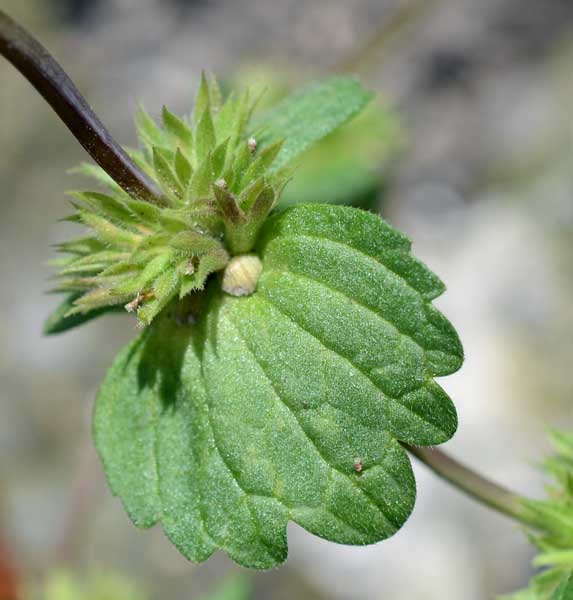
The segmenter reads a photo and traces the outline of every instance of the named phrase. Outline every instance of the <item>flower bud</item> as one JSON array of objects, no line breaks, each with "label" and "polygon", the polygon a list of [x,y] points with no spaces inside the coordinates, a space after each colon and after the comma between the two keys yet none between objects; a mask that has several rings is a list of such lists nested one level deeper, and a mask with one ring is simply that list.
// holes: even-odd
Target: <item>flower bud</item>
[{"label": "flower bud", "polygon": [[257,255],[240,255],[234,257],[227,265],[224,272],[222,284],[222,290],[233,296],[247,296],[252,294],[255,290],[262,271],[262,264]]}]

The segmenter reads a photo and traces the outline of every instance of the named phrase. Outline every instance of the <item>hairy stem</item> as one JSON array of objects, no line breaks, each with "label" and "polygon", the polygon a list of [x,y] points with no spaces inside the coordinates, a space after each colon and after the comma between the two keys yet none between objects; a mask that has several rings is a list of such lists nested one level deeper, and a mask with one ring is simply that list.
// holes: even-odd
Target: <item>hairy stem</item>
[{"label": "hairy stem", "polygon": [[150,202],[163,203],[162,195],[156,184],[136,166],[120,145],[116,142],[88,104],[64,70],[43,46],[32,36],[11,18],[0,9],[0,52],[35,88],[49,104],[92,158],[128,193]]},{"label": "hairy stem", "polygon": [[534,517],[524,506],[525,498],[491,481],[450,457],[441,450],[434,448],[411,446],[407,444],[403,444],[405,448],[438,475],[479,502],[526,525],[536,527],[540,525]]}]

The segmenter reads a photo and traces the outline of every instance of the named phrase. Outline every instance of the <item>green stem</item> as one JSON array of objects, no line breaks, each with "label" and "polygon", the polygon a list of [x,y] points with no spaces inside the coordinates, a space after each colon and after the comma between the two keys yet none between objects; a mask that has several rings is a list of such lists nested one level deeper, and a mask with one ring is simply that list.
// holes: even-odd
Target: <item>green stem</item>
[{"label": "green stem", "polygon": [[442,451],[435,448],[419,447],[403,444],[405,448],[438,475],[477,501],[517,521],[529,526],[539,527],[538,521],[525,506],[527,499],[491,481],[450,457]]},{"label": "green stem", "polygon": [[93,111],[64,70],[43,46],[28,32],[0,9],[0,52],[35,88],[49,104],[92,158],[128,193],[155,203],[163,203],[162,195],[156,183],[138,168],[123,149],[114,139]]}]

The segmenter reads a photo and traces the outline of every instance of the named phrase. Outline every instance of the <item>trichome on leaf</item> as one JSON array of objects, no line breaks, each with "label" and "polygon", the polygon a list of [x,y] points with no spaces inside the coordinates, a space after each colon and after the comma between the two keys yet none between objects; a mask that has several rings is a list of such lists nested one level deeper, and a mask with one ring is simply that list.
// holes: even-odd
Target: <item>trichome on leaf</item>
[{"label": "trichome on leaf", "polygon": [[442,282],[410,253],[410,241],[377,216],[354,208],[314,204],[272,212],[290,175],[289,164],[301,152],[358,113],[373,96],[352,79],[335,78],[298,92],[249,124],[256,100],[246,92],[222,100],[218,85],[203,78],[191,118],[178,118],[165,109],[161,128],[141,109],[137,122],[143,149],[130,153],[142,170],[162,187],[163,200],[155,205],[131,196],[91,165],[81,170],[98,178],[107,191],[74,193],[75,216],[70,217],[91,229],[87,236],[59,246],[71,256],[62,261],[58,289],[73,294],[49,323],[55,333],[111,307],[124,306],[146,326],[141,335],[120,353],[106,377],[96,401],[93,433],[112,491],[121,498],[134,524],[145,528],[161,522],[168,537],[189,560],[203,561],[220,548],[241,565],[267,569],[286,560],[286,525],[290,519],[325,539],[348,544],[374,543],[395,533],[410,515],[415,499],[415,482],[409,460],[400,442],[429,446],[447,441],[457,429],[455,407],[434,378],[454,372],[462,365],[462,348],[454,328],[430,302],[444,291]]}]

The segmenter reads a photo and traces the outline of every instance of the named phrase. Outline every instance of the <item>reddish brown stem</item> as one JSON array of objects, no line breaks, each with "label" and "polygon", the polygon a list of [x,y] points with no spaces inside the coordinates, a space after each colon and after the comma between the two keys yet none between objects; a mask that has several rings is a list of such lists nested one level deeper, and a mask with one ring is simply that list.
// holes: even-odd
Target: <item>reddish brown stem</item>
[{"label": "reddish brown stem", "polygon": [[92,158],[127,192],[142,199],[156,203],[163,203],[162,195],[156,183],[138,168],[123,149],[113,138],[63,69],[44,47],[22,27],[0,9],[0,52],[35,88],[50,105],[64,123]]}]

